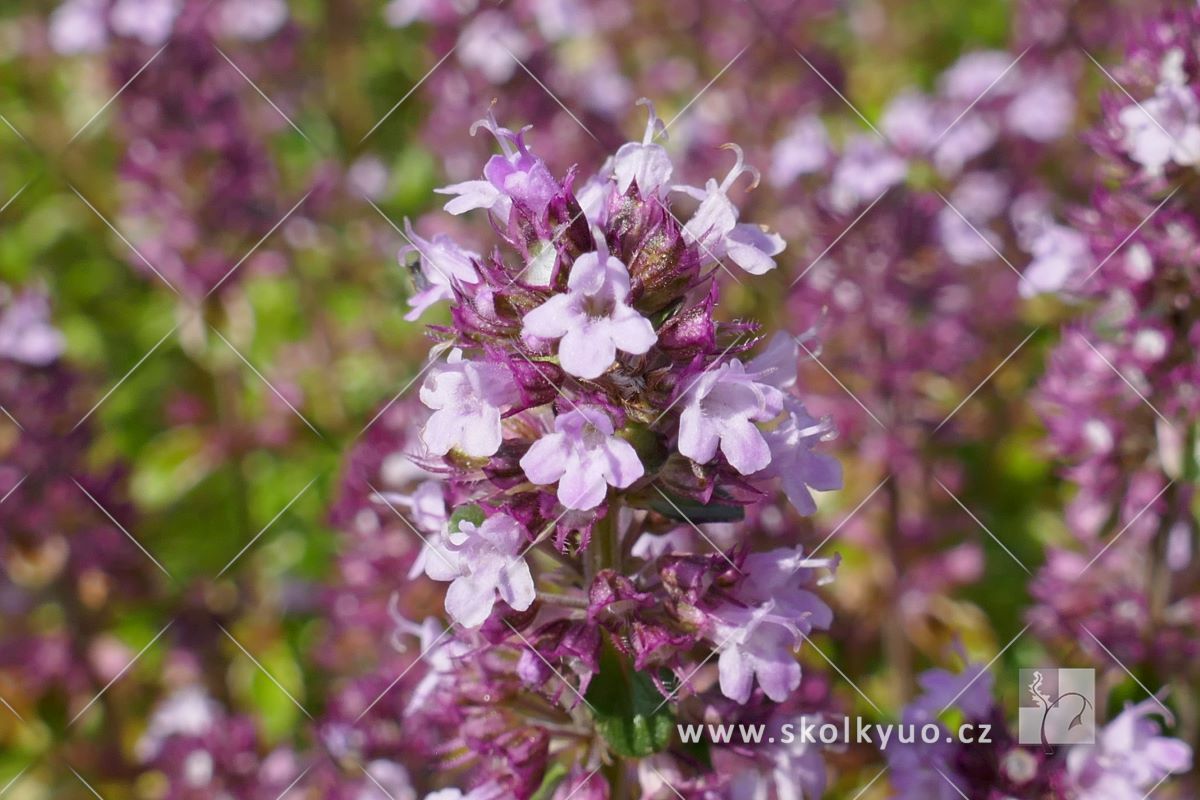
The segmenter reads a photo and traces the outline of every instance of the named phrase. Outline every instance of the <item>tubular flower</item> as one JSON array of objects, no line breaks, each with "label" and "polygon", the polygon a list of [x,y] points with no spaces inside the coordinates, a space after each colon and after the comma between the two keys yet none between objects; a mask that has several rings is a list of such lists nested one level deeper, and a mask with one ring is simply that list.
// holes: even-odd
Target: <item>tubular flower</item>
[{"label": "tubular flower", "polygon": [[644,468],[633,447],[626,441],[615,436],[612,422],[603,411],[582,407],[559,415],[554,419],[555,431],[538,439],[521,459],[520,466],[532,482],[544,485],[558,483],[557,499],[568,509],[590,510],[603,501],[608,485],[624,489],[643,476]]},{"label": "tubular flower", "polygon": [[526,537],[522,526],[511,517],[502,514],[491,517],[479,524],[464,520],[459,522],[456,530],[439,537],[431,546],[433,552],[425,561],[425,573],[435,580],[451,582],[446,598],[446,610],[460,625],[475,626],[481,624],[491,613],[497,594],[516,611],[525,611],[534,601],[534,587],[529,568],[522,555]]},{"label": "tubular flower", "polygon": [[596,379],[613,365],[617,350],[634,355],[646,354],[657,338],[650,322],[626,303],[631,284],[626,265],[616,258],[602,252],[603,240],[599,238],[600,251],[582,254],[573,265],[565,294],[556,294],[528,313],[523,320],[523,334],[545,339],[559,339],[559,362],[569,374],[586,379]]}]

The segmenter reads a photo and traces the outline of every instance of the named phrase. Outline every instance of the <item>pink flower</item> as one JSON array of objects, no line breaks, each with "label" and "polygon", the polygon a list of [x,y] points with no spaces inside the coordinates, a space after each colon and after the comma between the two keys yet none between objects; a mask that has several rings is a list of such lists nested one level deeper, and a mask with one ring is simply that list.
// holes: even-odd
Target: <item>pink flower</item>
[{"label": "pink flower", "polygon": [[785,335],[775,338],[763,354],[750,362],[751,372],[736,358],[704,372],[686,392],[680,419],[678,452],[698,463],[707,463],[715,457],[718,447],[732,466],[745,476],[764,470],[771,462],[771,448],[755,423],[773,420],[784,410],[784,397],[782,389],[794,383],[796,371],[795,344]]},{"label": "pink flower", "polygon": [[218,20],[223,33],[236,38],[251,41],[261,41],[275,34],[282,28],[289,18],[289,10],[285,0],[224,0],[218,10]]},{"label": "pink flower", "polygon": [[118,0],[111,9],[109,22],[113,31],[119,35],[137,39],[144,44],[152,46],[162,45],[169,37],[181,8],[180,0]]},{"label": "pink flower", "polygon": [[420,272],[425,286],[408,301],[412,309],[404,318],[410,321],[417,319],[430,305],[445,300],[452,300],[454,296],[453,286],[455,282],[472,285],[478,283],[479,278],[473,263],[480,258],[478,254],[460,247],[452,238],[444,234],[437,234],[429,241],[416,234],[406,219],[405,226],[411,244],[404,245],[400,250],[399,256],[402,261],[413,252],[419,253]]},{"label": "pink flower", "polygon": [[651,323],[625,302],[631,285],[627,268],[619,259],[608,254],[601,237],[597,237],[598,251],[585,253],[577,258],[570,272],[567,293],[554,295],[524,316],[522,335],[552,340],[560,339],[558,353],[561,366],[566,372],[584,379],[596,379],[614,363],[617,350],[634,355],[645,354],[658,339]]},{"label": "pink flower", "polygon": [[1093,262],[1088,240],[1084,235],[1066,226],[1051,224],[1032,241],[1031,248],[1034,257],[1026,269],[1020,287],[1021,294],[1028,297],[1043,292],[1056,292],[1062,290],[1072,278],[1084,273]]},{"label": "pink flower", "polygon": [[451,582],[445,601],[445,609],[456,622],[467,627],[477,627],[491,615],[497,593],[515,611],[527,610],[536,596],[530,568],[522,556],[526,538],[525,530],[516,520],[505,514],[495,514],[479,525],[466,520],[460,522],[457,531],[451,531],[431,539],[429,545],[433,552],[426,559],[425,573],[434,580]]},{"label": "pink flower", "polygon": [[104,0],[66,0],[54,10],[50,16],[48,33],[49,43],[56,52],[63,55],[72,55],[97,52],[107,44],[108,32],[104,17],[105,5]]},{"label": "pink flower", "polygon": [[1085,746],[1077,745],[1070,750],[1067,757],[1068,775],[1079,800],[1140,800],[1169,775],[1188,772],[1192,766],[1192,751],[1189,745],[1180,740],[1159,735],[1159,724],[1151,719],[1152,714],[1162,713],[1158,701],[1151,699],[1127,708],[1100,731],[1094,744]]},{"label": "pink flower", "polygon": [[617,183],[617,191],[623,195],[627,193],[631,185],[636,182],[641,197],[662,196],[673,172],[673,167],[669,156],[662,146],[654,143],[655,136],[665,131],[655,112],[654,105],[643,97],[638,103],[649,108],[649,116],[642,143],[631,142],[622,145],[617,151],[613,159],[613,168]]},{"label": "pink flower", "polygon": [[890,101],[883,113],[880,125],[889,142],[902,153],[910,155],[923,152],[935,141],[940,132],[936,116],[935,104],[924,94],[910,90],[902,93]]},{"label": "pink flower", "polygon": [[884,191],[904,180],[908,170],[908,162],[872,136],[860,135],[847,142],[843,155],[834,170],[829,189],[831,206],[837,211],[843,213],[876,200]]},{"label": "pink flower", "polygon": [[421,402],[434,411],[421,431],[421,439],[432,455],[443,455],[456,448],[469,457],[481,458],[494,455],[502,442],[501,410],[518,399],[519,393],[507,367],[492,363],[463,360],[461,350],[456,348],[451,352],[446,364],[434,370],[425,380],[420,391]]},{"label": "pink flower", "polygon": [[1163,60],[1161,81],[1153,97],[1125,107],[1117,117],[1125,133],[1122,143],[1131,159],[1141,165],[1149,174],[1160,175],[1165,167],[1172,162],[1182,166],[1193,166],[1200,162],[1200,104],[1192,88],[1187,85],[1187,77],[1183,70],[1184,54],[1179,50],[1171,50]]},{"label": "pink flower", "polygon": [[479,120],[472,128],[472,134],[482,126],[495,136],[503,152],[490,158],[484,169],[484,180],[466,181],[435,190],[441,194],[458,195],[445,204],[445,210],[455,215],[479,208],[492,210],[500,220],[507,221],[513,202],[519,202],[532,210],[535,215],[542,215],[560,188],[544,162],[529,151],[523,140],[524,129],[515,133],[498,125],[490,114],[487,119]]},{"label": "pink flower", "polygon": [[557,498],[568,509],[585,510],[592,509],[604,500],[608,484],[622,490],[643,476],[644,468],[631,444],[615,435],[612,421],[606,413],[597,408],[583,407],[558,415],[554,422],[555,432],[543,436],[534,443],[519,463],[534,484],[545,485],[558,482]]},{"label": "pink flower", "polygon": [[726,146],[736,153],[736,162],[721,184],[710,178],[704,189],[677,185],[676,190],[700,200],[700,206],[684,228],[683,233],[686,243],[698,245],[704,263],[714,263],[726,257],[750,274],[761,275],[777,267],[773,257],[784,250],[784,240],[777,234],[771,233],[756,225],[737,222],[739,213],[737,207],[730,201],[727,192],[742,173],[751,173],[756,186],[759,179],[758,171],[744,165],[743,150],[732,144]]},{"label": "pink flower", "polygon": [[814,627],[825,629],[832,623],[832,611],[820,598],[805,587],[812,581],[812,570],[819,568],[834,569],[835,560],[803,558],[802,549],[781,548],[749,556],[743,564],[744,575],[734,592],[734,602],[724,602],[710,613],[708,637],[721,648],[718,660],[720,688],[725,696],[742,704],[748,700],[756,677],[765,695],[775,702],[783,702],[800,685],[801,669],[793,654]]},{"label": "pink flower", "polygon": [[49,323],[49,305],[43,296],[31,292],[17,296],[7,303],[0,296],[0,358],[7,358],[32,366],[45,366],[58,359],[64,349],[64,339],[61,333]]},{"label": "pink flower", "polygon": [[842,488],[842,471],[840,462],[834,456],[815,452],[813,447],[829,433],[830,423],[814,419],[799,402],[786,396],[784,407],[786,415],[784,420],[765,435],[771,455],[770,474],[778,476],[785,495],[796,510],[803,515],[810,515],[816,512],[816,505],[810,490],[833,491]]},{"label": "pink flower", "polygon": [[806,115],[796,120],[785,136],[772,147],[772,161],[769,175],[770,183],[785,188],[799,177],[820,171],[825,167],[830,157],[830,145],[827,131],[820,118],[814,115]]}]

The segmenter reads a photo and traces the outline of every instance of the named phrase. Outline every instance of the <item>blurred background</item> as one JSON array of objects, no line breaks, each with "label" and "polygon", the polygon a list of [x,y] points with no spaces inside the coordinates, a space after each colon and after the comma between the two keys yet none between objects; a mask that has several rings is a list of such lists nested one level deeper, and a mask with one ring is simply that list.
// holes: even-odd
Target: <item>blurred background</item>
[{"label": "blurred background", "polygon": [[[489,231],[444,214],[435,187],[476,177],[494,142],[469,130],[491,108],[505,126],[533,125],[529,140],[556,173],[592,174],[622,142],[641,139],[648,97],[665,123],[682,184],[724,177],[735,141],[762,176],[733,190],[745,218],[767,223],[789,241],[775,273],[725,279],[728,312],[807,337],[801,386],[814,411],[834,417],[847,488],[823,497],[816,520],[768,519],[780,536],[841,553],[845,566],[831,590],[838,625],[818,640],[839,671],[808,654],[849,709],[893,719],[915,691],[915,675],[958,649],[987,664],[1015,715],[1019,667],[1096,664],[1111,709],[1170,684],[1183,738],[1197,738],[1193,666],[1166,666],[1153,645],[1113,623],[1121,599],[1061,584],[1048,552],[1080,552],[1069,511],[1076,489],[1047,435],[1048,400],[1037,387],[1078,305],[1021,291],[1037,224],[1089,199],[1096,173],[1088,133],[1115,85],[1099,65],[1121,60],[1113,26],[1147,10],[1116,2],[908,2],[551,0],[7,0],[0,9],[0,302],[0,350],[38,324],[42,350],[0,358],[0,541],[5,565],[0,580],[0,797],[279,797],[315,748],[334,755],[297,796],[387,797],[385,787],[353,766],[356,680],[394,662],[386,600],[403,580],[413,542],[366,500],[368,480],[400,480],[406,404],[428,349],[423,324],[446,320],[444,307],[407,319],[415,283],[402,250],[415,234],[451,233],[483,246]],[[164,723],[163,698],[198,680],[207,687],[227,734],[203,762],[166,752],[164,726],[189,724],[186,706]],[[854,797],[882,765],[876,752],[840,752],[829,796]],[[1113,633],[1098,649],[1071,621],[1086,616]],[[1190,616],[1170,640],[1185,663],[1196,643]],[[223,796],[184,778],[223,773]],[[883,779],[860,796],[893,797]]]}]

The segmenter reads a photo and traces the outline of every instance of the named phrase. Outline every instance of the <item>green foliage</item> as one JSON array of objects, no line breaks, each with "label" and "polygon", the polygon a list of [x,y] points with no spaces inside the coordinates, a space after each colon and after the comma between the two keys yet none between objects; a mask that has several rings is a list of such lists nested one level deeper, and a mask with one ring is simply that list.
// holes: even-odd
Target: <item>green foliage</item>
[{"label": "green foliage", "polygon": [[670,743],[675,733],[675,721],[672,713],[648,675],[633,670],[606,639],[602,650],[599,673],[594,677],[588,688],[586,699],[595,718],[597,727],[612,750],[622,757],[639,758],[664,750]]}]

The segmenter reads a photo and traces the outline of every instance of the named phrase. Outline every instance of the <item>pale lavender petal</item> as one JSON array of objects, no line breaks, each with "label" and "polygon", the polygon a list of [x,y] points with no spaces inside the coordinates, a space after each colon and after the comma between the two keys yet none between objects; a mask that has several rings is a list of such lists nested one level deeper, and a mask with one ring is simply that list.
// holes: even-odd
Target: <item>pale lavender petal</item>
[{"label": "pale lavender petal", "polygon": [[527,478],[532,482],[539,485],[546,485],[556,482],[562,477],[570,451],[564,433],[551,433],[543,436],[535,442],[521,459],[519,463]]},{"label": "pale lavender petal", "polygon": [[457,215],[479,208],[490,209],[496,206],[501,199],[501,194],[498,189],[488,182],[480,180],[474,180],[449,185],[434,191],[441,194],[459,195],[446,203],[444,207],[447,212]]},{"label": "pale lavender petal", "polygon": [[743,475],[748,475],[763,469],[771,463],[770,449],[762,434],[755,424],[744,418],[729,418],[724,421],[721,437],[721,450],[730,464]]},{"label": "pale lavender petal", "polygon": [[1150,764],[1162,771],[1173,773],[1183,773],[1191,770],[1192,764],[1192,750],[1189,745],[1179,740],[1167,737],[1156,736],[1151,738],[1147,747],[1147,757]]},{"label": "pale lavender petal", "polygon": [[608,483],[618,488],[626,488],[644,475],[644,467],[632,445],[627,441],[614,437],[608,441],[606,448],[606,476]]},{"label": "pale lavender petal", "polygon": [[740,704],[744,704],[749,699],[752,689],[754,673],[749,657],[742,653],[737,647],[729,646],[721,651],[718,661],[719,673],[719,682],[722,694],[726,697]]},{"label": "pale lavender petal", "polygon": [[497,587],[501,598],[516,611],[523,611],[529,608],[537,596],[529,567],[523,559],[512,559],[506,565],[500,575],[499,583]]},{"label": "pale lavender petal", "polygon": [[541,305],[527,313],[523,320],[522,333],[546,339],[553,339],[561,337],[581,322],[581,315],[576,309],[574,300],[570,295],[560,294],[553,296]]},{"label": "pale lavender petal", "polygon": [[412,309],[403,317],[407,321],[415,321],[431,306],[441,301],[453,299],[454,295],[449,286],[445,285],[433,284],[409,298],[408,303]]},{"label": "pale lavender petal", "polygon": [[439,536],[429,539],[417,559],[423,563],[424,574],[433,580],[442,581],[452,581],[462,576],[463,571],[458,554],[448,547],[443,537]]},{"label": "pale lavender petal", "polygon": [[843,472],[841,462],[836,458],[826,454],[810,453],[804,475],[804,481],[814,489],[820,491],[835,491],[841,489],[843,485]]},{"label": "pale lavender petal", "polygon": [[[758,655],[756,664],[758,683],[767,697],[777,703],[785,702],[793,691],[799,686],[801,679],[801,668],[785,644],[781,650],[772,650],[766,657]],[[781,632],[785,631],[778,626],[773,626]]]},{"label": "pale lavender petal", "polygon": [[640,193],[644,197],[655,195],[659,189],[667,184],[671,177],[673,168],[670,158],[663,147],[656,145],[647,145],[636,143],[627,143],[617,150],[613,163],[619,193],[625,194],[635,180]]},{"label": "pale lavender petal", "polygon": [[607,262],[602,263],[597,252],[589,252],[581,255],[572,264],[568,280],[568,288],[574,294],[580,293],[593,296],[603,288],[606,278]]},{"label": "pale lavender petal", "polygon": [[567,463],[567,467],[559,483],[557,495],[560,502],[567,508],[579,510],[587,510],[595,507],[603,501],[607,491],[607,485],[602,471],[593,459],[581,459],[578,454],[572,454]]},{"label": "pale lavender petal", "polygon": [[785,472],[780,480],[785,496],[798,513],[805,516],[809,516],[815,513],[817,507],[814,499],[803,477],[795,472]]},{"label": "pale lavender petal", "polygon": [[639,355],[646,353],[657,340],[657,335],[650,321],[629,306],[622,306],[615,311],[608,332],[617,349],[630,354]]},{"label": "pale lavender petal", "polygon": [[475,576],[458,577],[450,586],[445,597],[445,609],[455,621],[468,628],[476,627],[483,623],[491,613],[495,600],[495,583],[480,579]]},{"label": "pale lavender petal", "polygon": [[[729,199],[711,179],[706,187],[707,195],[693,216],[684,227],[685,240],[691,243],[722,238],[736,225],[737,213]],[[719,256],[719,251],[704,256],[706,257]]]},{"label": "pale lavender petal", "polygon": [[428,419],[420,434],[423,443],[430,453],[437,455],[444,455],[454,448],[458,442],[462,431],[462,425],[455,410],[447,408],[437,411]]},{"label": "pale lavender petal", "polygon": [[749,372],[756,374],[757,380],[780,389],[785,389],[796,383],[799,355],[799,346],[795,338],[785,332],[781,331],[775,334],[761,354],[750,360],[746,366]]},{"label": "pale lavender petal", "polygon": [[610,337],[593,335],[595,326],[589,324],[580,327],[572,328],[562,338],[559,345],[559,361],[564,370],[572,375],[586,379],[593,379],[599,377],[614,363],[616,355],[616,346]]},{"label": "pale lavender petal", "polygon": [[719,441],[718,431],[711,421],[706,418],[700,405],[696,403],[686,406],[681,415],[678,448],[680,453],[695,462],[702,464],[707,463],[715,457]]},{"label": "pale lavender petal", "polygon": [[479,458],[488,457],[496,453],[502,442],[502,431],[500,411],[494,408],[482,408],[474,416],[463,416],[459,449],[469,456]]},{"label": "pale lavender petal", "polygon": [[784,250],[784,240],[777,234],[769,233],[754,225],[737,224],[726,237],[726,252],[731,260],[748,273],[755,275],[761,275],[775,268],[777,263],[771,258]]}]

